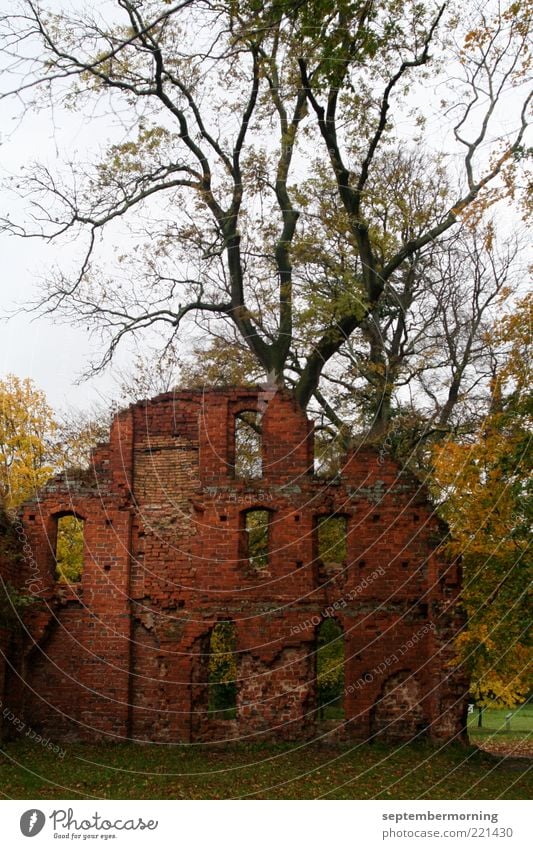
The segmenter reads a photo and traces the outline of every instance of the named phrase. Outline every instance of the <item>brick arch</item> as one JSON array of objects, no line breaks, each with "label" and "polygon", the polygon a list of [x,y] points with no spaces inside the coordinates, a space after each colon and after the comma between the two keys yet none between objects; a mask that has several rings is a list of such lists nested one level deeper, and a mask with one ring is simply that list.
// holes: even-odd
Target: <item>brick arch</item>
[{"label": "brick arch", "polygon": [[280,509],[271,503],[263,500],[258,496],[257,499],[255,499],[240,510],[239,514],[241,518],[245,516],[248,513],[259,510],[268,512],[272,516]]},{"label": "brick arch", "polygon": [[76,518],[81,521],[86,522],[88,517],[80,512],[76,509],[72,508],[62,509],[55,511],[50,514],[50,519],[57,521],[58,520],[65,517],[72,516]]},{"label": "brick arch", "polygon": [[[48,521],[48,536],[50,547],[50,551],[48,559],[48,566],[52,571],[55,579],[57,579],[56,571],[59,524],[62,519],[73,518],[81,523],[83,548],[85,539],[87,516],[82,514],[75,508],[57,510],[50,514]],[[83,562],[82,564],[82,572],[76,580],[81,580],[83,569]]]}]

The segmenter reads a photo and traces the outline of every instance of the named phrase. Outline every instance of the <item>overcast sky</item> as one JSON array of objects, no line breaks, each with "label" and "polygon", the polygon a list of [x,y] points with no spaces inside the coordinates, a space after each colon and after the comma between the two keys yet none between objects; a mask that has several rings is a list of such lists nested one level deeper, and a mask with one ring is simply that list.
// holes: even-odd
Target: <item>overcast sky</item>
[{"label": "overcast sky", "polygon": [[[88,333],[81,328],[74,328],[51,317],[39,318],[27,308],[6,320],[14,311],[36,299],[44,269],[58,259],[58,246],[48,245],[37,239],[22,239],[0,232],[1,281],[0,286],[0,377],[12,372],[20,377],[31,377],[44,392],[55,409],[70,406],[85,408],[94,400],[109,399],[119,393],[112,370],[98,378],[76,385],[92,358],[101,348],[96,339],[91,340]],[[49,112],[27,114],[19,125],[16,103],[0,100],[0,178],[17,177],[22,173],[22,168],[37,159],[44,159],[58,165],[58,150],[56,143],[58,137],[72,149],[89,147],[105,137],[106,129],[101,121],[90,125],[78,116],[57,111],[53,117]],[[0,205],[2,216],[8,208],[14,218],[23,212],[23,206],[17,204],[15,195],[4,192]],[[127,365],[127,355],[120,358],[123,367]]]}]

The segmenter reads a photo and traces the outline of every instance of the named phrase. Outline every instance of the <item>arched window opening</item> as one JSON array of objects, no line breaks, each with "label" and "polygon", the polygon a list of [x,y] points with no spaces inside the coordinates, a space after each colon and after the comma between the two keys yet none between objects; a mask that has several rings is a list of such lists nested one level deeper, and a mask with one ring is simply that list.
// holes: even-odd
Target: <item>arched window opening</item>
[{"label": "arched window opening", "polygon": [[234,622],[229,621],[217,623],[211,631],[209,647],[208,678],[208,713],[211,719],[234,719],[236,715],[236,705],[237,687],[236,683],[237,671],[237,666],[235,650],[236,644],[236,635]]},{"label": "arched window opening", "polygon": [[317,539],[317,556],[324,562],[341,563],[346,560],[347,554],[347,516],[329,515],[317,517],[316,529]]},{"label": "arched window opening", "polygon": [[245,410],[238,413],[235,417],[234,452],[234,461],[235,477],[248,480],[261,478],[263,473],[262,462],[262,418],[259,412],[251,410]]},{"label": "arched window opening", "polygon": [[249,561],[250,567],[257,570],[266,568],[268,566],[269,554],[269,531],[270,511],[263,509],[254,509],[247,511],[244,515],[244,548],[243,557]]},{"label": "arched window opening", "polygon": [[62,516],[57,519],[56,536],[55,561],[56,565],[55,574],[56,580],[64,582],[79,582],[82,576],[84,561],[84,521],[75,515],[70,514]]},{"label": "arched window opening", "polygon": [[338,622],[331,617],[322,622],[317,631],[316,677],[318,720],[340,720],[345,718],[344,703],[345,677],[344,672],[345,651],[344,646],[344,637],[342,629]]}]

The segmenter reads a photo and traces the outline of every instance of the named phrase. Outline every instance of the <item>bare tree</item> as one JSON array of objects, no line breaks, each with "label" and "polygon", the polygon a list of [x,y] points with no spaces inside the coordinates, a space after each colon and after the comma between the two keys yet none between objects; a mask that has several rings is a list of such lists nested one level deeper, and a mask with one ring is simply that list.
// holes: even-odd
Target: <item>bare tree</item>
[{"label": "bare tree", "polygon": [[[16,185],[33,205],[33,226],[5,219],[4,227],[23,236],[75,241],[84,246],[76,273],[63,269],[50,276],[38,309],[96,325],[107,334],[107,348],[97,368],[107,364],[124,336],[165,327],[168,344],[180,336],[186,319],[207,317],[230,321],[273,384],[283,385],[290,373],[296,399],[304,408],[318,390],[324,368],[344,347],[358,327],[370,335],[398,275],[407,283],[412,265],[466,215],[477,216],[511,184],[522,152],[532,94],[519,95],[529,60],[527,16],[521,4],[487,14],[482,6],[458,17],[453,3],[407,3],[337,2],[268,3],[259,11],[249,2],[117,0],[96,11],[83,1],[78,12],[57,11],[43,0],[19,0],[2,21],[2,43],[13,85],[4,91],[28,104],[34,96],[90,112],[96,101],[109,103],[123,134],[95,164],[70,163],[70,173],[55,173],[43,162]],[[408,119],[416,129],[418,147],[423,148],[425,111],[417,96],[417,86],[432,79],[451,94],[442,117],[442,143],[454,140],[463,170],[452,196],[437,197],[430,219],[414,220],[390,240],[375,213],[376,189],[383,190],[379,161],[402,143],[401,124]],[[310,292],[295,286],[307,278],[312,289],[312,262],[295,246],[304,226],[318,246],[328,237],[329,222],[319,217],[307,220],[306,187],[321,171],[327,172],[345,221],[342,240],[356,260],[346,272],[327,323],[316,322],[306,305]],[[112,268],[102,245],[119,227],[124,250]],[[516,92],[503,132],[500,125],[501,100],[512,87]],[[307,322],[307,347],[294,333]]]},{"label": "bare tree", "polygon": [[431,438],[440,438],[454,430],[474,430],[490,405],[492,376],[502,359],[490,339],[490,328],[503,302],[508,300],[510,292],[520,291],[517,238],[512,237],[500,248],[488,243],[486,234],[462,230],[425,253],[413,258],[394,288],[387,288],[378,308],[372,311],[324,371],[322,387],[315,394],[318,405],[335,430],[364,433],[372,440],[382,440],[390,430],[412,431],[412,443]]}]

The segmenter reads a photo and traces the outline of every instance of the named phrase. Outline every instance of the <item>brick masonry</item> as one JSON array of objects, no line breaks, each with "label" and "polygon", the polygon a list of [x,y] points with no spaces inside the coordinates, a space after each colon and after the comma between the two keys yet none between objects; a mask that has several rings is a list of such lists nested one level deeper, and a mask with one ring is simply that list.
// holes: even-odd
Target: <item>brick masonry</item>
[{"label": "brick masonry", "polygon": [[[461,580],[457,567],[446,563],[436,551],[445,529],[437,519],[423,486],[389,458],[364,445],[347,457],[337,478],[324,482],[313,475],[313,427],[288,393],[245,389],[178,391],[138,403],[115,415],[108,444],[95,447],[91,471],[53,478],[23,510],[22,523],[30,555],[19,564],[16,580],[37,598],[27,617],[22,659],[8,680],[0,663],[3,703],[15,703],[29,726],[55,739],[178,742],[229,740],[366,739],[378,734],[391,741],[425,735],[437,741],[464,735],[466,682],[451,665],[453,638],[463,623],[455,605]],[[344,721],[320,721],[316,696],[316,627],[331,614],[343,629],[345,660]],[[230,619],[236,624],[237,718],[215,720],[207,711],[209,635],[216,622]],[[68,585],[54,580],[57,517],[71,513],[84,520],[85,557],[81,582]],[[235,415],[246,409],[262,413],[262,477],[257,481],[238,480],[233,472]],[[251,507],[269,510],[269,558],[264,568],[252,568],[243,546],[243,515]],[[316,522],[330,513],[347,517],[346,559],[341,563],[322,562],[317,554]],[[9,650],[0,628],[0,648],[5,658]],[[0,556],[0,572],[7,575],[7,559]]]},{"label": "brick masonry", "polygon": [[12,666],[20,666],[21,656],[20,640],[16,635],[16,617],[12,608],[12,590],[19,584],[19,552],[14,529],[0,505],[0,741],[4,737],[9,726],[9,719],[4,716],[4,709],[10,709],[5,695],[10,692],[9,703],[14,704],[16,687],[12,677]]}]

